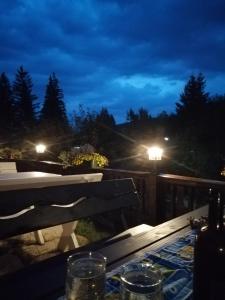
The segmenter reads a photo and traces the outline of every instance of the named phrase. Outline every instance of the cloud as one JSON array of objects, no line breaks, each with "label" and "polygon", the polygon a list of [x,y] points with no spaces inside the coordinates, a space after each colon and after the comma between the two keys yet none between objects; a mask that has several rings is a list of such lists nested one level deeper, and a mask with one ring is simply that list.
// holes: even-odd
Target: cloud
[{"label": "cloud", "polygon": [[125,120],[126,111],[130,108],[147,107],[151,113],[157,114],[164,110],[173,111],[183,86],[191,74],[201,72],[206,76],[209,93],[224,93],[223,89],[225,78],[225,2],[221,0],[194,1],[166,0],[153,1],[143,0],[122,1],[118,0],[85,0],[81,1],[69,0],[56,1],[52,0],[41,1],[21,0],[6,1],[0,0],[0,61],[1,71],[5,71],[13,81],[16,69],[22,64],[30,73],[34,83],[34,90],[38,95],[41,102],[44,97],[45,88],[50,72],[56,72],[64,93],[68,112],[72,112],[79,103],[96,110],[104,106],[108,107],[115,116],[118,121]]}]

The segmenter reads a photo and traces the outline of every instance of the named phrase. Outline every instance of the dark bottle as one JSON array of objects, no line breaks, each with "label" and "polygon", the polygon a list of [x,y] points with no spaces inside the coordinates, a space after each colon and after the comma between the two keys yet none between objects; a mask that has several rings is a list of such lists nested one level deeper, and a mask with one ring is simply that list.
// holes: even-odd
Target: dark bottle
[{"label": "dark bottle", "polygon": [[193,300],[225,300],[225,232],[223,216],[224,216],[224,194],[216,192],[210,189],[209,200],[208,225],[202,228],[198,234],[195,242],[194,257],[193,291]]}]

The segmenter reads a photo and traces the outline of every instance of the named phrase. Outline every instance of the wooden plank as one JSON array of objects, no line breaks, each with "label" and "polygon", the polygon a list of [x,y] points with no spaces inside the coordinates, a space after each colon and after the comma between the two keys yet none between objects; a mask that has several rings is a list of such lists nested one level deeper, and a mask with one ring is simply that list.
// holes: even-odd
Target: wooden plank
[{"label": "wooden plank", "polygon": [[198,186],[204,186],[207,188],[214,187],[218,187],[224,188],[225,186],[225,182],[223,181],[213,180],[200,178],[194,177],[183,176],[179,175],[167,174],[161,174],[157,176],[159,177],[161,181],[164,181],[179,185]]},{"label": "wooden plank", "polygon": [[[5,238],[17,234],[33,231],[44,228],[73,221],[118,209],[136,205],[139,206],[139,198],[132,179],[122,179],[118,180],[114,180],[68,185],[12,191],[0,191],[0,238]],[[10,218],[18,214],[20,214],[18,217]]]},{"label": "wooden plank", "polygon": [[202,216],[207,216],[208,206],[203,207],[196,210],[181,216],[166,222],[152,228],[151,230],[144,233],[139,236],[133,236],[125,240],[120,240],[117,244],[117,248],[121,250],[112,252],[112,248],[111,245],[104,248],[104,252],[107,257],[113,257],[114,261],[121,259],[121,257],[126,257],[127,253],[131,254],[146,247],[147,246],[152,244],[180,230],[181,230],[189,225],[189,218],[191,217],[198,218]]},{"label": "wooden plank", "polygon": [[88,182],[92,182],[101,181],[103,174],[101,173],[82,174],[72,175],[68,175],[62,176],[58,174],[47,173],[41,172],[20,172],[22,173],[0,175],[0,191],[14,190],[34,188],[38,188],[52,186],[72,184],[79,183]]}]

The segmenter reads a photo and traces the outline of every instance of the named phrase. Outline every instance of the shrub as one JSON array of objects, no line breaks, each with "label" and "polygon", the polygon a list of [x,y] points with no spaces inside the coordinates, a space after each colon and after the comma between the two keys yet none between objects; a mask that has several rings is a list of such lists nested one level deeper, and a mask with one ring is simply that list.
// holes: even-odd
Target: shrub
[{"label": "shrub", "polygon": [[74,151],[62,151],[58,157],[63,163],[66,166],[72,165],[79,166],[85,164],[85,162],[89,162],[92,163],[93,166],[99,167],[103,167],[108,166],[109,161],[108,160],[105,156],[95,152],[90,153],[86,153],[82,152],[74,153]]}]

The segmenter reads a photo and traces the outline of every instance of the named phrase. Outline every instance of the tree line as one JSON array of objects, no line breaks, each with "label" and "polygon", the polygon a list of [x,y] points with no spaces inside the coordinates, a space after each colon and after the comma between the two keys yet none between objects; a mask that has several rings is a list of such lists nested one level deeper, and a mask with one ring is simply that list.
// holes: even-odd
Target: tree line
[{"label": "tree line", "polygon": [[[225,119],[225,95],[217,95],[211,96],[206,91],[206,81],[204,76],[200,72],[197,76],[191,75],[184,87],[183,91],[176,103],[175,112],[169,115],[163,111],[158,117],[154,118],[140,110],[138,115],[131,110],[128,115],[134,128],[130,130],[130,136],[139,137],[139,144],[145,144],[149,139],[162,145],[165,149],[165,155],[163,168],[163,172],[173,173],[177,174],[221,179],[220,174],[225,165],[225,141],[224,137]],[[164,139],[166,136],[170,138],[166,142]],[[140,125],[135,127],[135,123]]]},{"label": "tree line", "polygon": [[[164,171],[185,175],[219,178],[220,171],[224,167],[225,153],[225,140],[222,135],[225,127],[225,95],[210,96],[206,91],[206,78],[201,74],[190,76],[181,94],[176,103],[175,112],[170,114],[164,111],[156,117],[152,117],[148,110],[142,107],[136,111],[131,108],[127,111],[127,123],[117,125],[113,115],[104,107],[98,112],[91,111],[80,106],[79,111],[74,112],[72,118],[69,122],[65,107],[63,92],[55,73],[50,74],[46,87],[44,100],[41,107],[36,96],[33,92],[33,86],[32,79],[28,72],[21,66],[16,73],[14,82],[11,84],[6,74],[2,73],[0,77],[0,141],[2,147],[7,146],[23,149],[29,149],[38,141],[46,142],[51,150],[56,157],[61,150],[70,149],[73,145],[91,144],[99,152],[107,156],[112,167],[121,167],[133,169],[147,169],[146,160],[146,146],[156,142],[165,148],[165,158],[163,164]],[[168,140],[163,139],[167,136]]]},{"label": "tree line", "polygon": [[26,146],[26,142],[33,142],[37,139],[43,137],[44,139],[52,134],[62,135],[70,131],[70,125],[67,116],[65,106],[63,100],[63,93],[59,85],[58,79],[54,73],[50,74],[46,88],[44,101],[41,110],[37,101],[37,97],[33,92],[33,86],[32,79],[28,72],[21,66],[16,73],[14,82],[11,85],[7,75],[3,72],[0,77],[0,129],[1,143],[4,145],[15,145],[18,147]]}]

